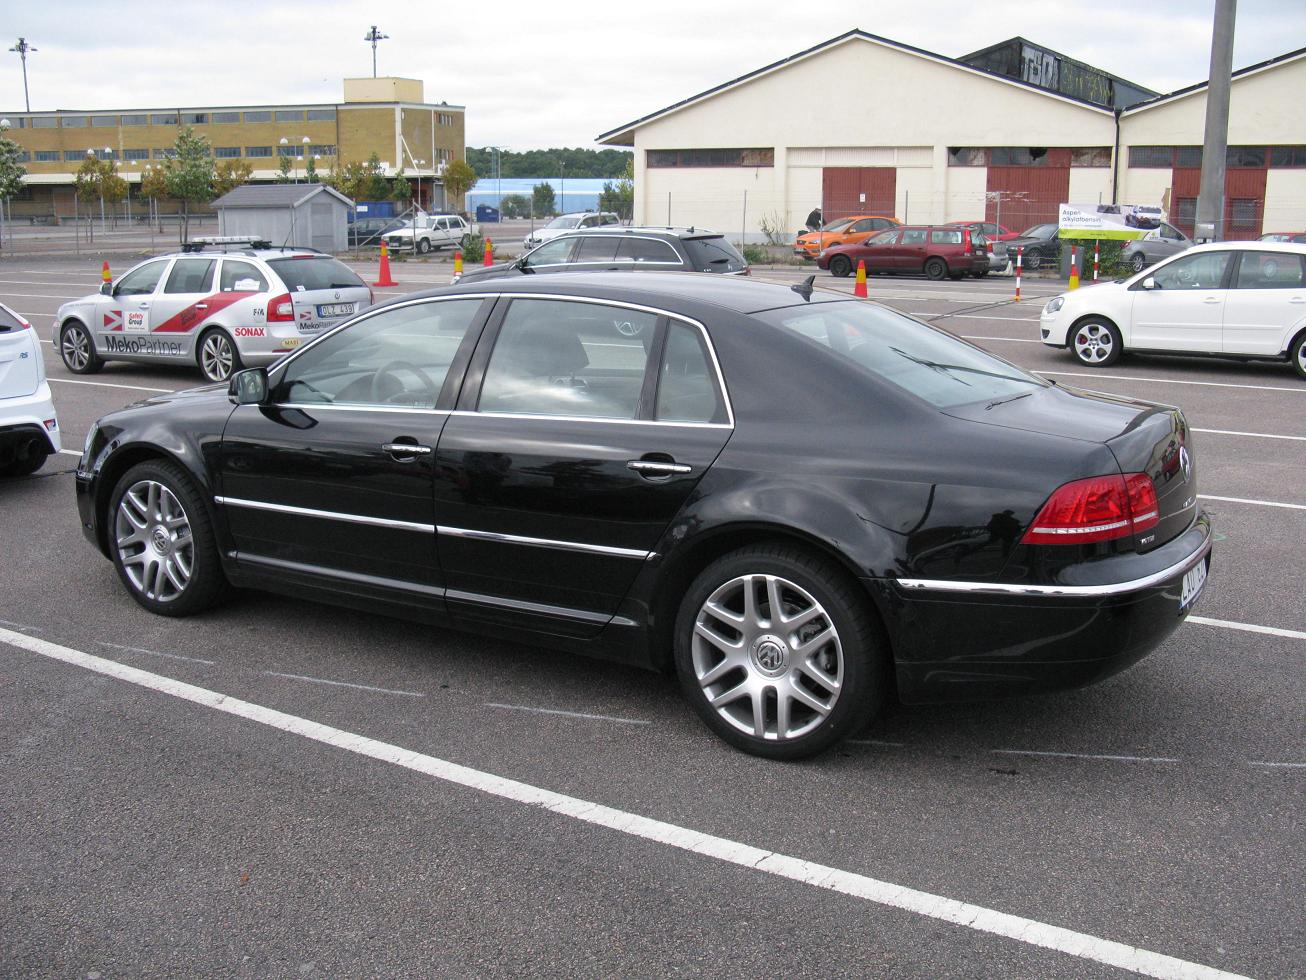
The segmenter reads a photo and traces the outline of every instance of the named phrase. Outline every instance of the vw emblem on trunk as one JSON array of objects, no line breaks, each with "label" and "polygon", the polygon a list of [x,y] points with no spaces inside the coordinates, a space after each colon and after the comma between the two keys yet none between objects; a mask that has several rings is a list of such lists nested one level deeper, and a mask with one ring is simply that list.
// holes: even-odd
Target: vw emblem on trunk
[{"label": "vw emblem on trunk", "polygon": [[334,299],[339,300],[341,295],[339,291],[334,292]]},{"label": "vw emblem on trunk", "polygon": [[1179,455],[1181,468],[1186,482],[1191,481],[1192,471],[1192,466],[1190,457],[1186,447],[1181,447]]}]

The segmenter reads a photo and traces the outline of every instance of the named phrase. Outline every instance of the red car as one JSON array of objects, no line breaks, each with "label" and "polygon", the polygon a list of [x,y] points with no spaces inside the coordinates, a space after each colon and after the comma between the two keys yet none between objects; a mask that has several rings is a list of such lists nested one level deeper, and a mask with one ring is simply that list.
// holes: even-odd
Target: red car
[{"label": "red car", "polygon": [[838,277],[846,277],[854,271],[859,260],[865,260],[867,273],[885,273],[922,274],[933,280],[958,279],[966,275],[981,277],[988,273],[990,264],[984,236],[968,228],[944,225],[906,225],[874,236],[861,243],[840,245],[826,249],[818,259],[818,266]]},{"label": "red car", "polygon": [[990,241],[1007,241],[1019,237],[1019,232],[995,223],[983,221],[977,221],[969,222],[958,221],[947,223],[951,226],[965,227],[982,234]]}]

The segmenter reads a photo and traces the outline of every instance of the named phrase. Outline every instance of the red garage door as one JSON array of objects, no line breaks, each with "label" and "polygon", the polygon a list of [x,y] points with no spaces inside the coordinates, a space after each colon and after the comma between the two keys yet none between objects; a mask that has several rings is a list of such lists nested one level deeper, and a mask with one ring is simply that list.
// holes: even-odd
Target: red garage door
[{"label": "red garage door", "polygon": [[890,167],[858,168],[823,168],[823,192],[821,204],[825,220],[829,221],[855,214],[879,215],[892,218],[895,214],[896,184],[896,168]]},{"label": "red garage door", "polygon": [[999,192],[1001,214],[1000,223],[1016,231],[1022,231],[1038,223],[1058,221],[1060,203],[1069,203],[1070,150],[1066,148],[1052,148],[1047,151],[1046,164],[1038,166],[990,166],[987,171],[986,189],[989,193],[986,205],[986,221],[999,222]]},{"label": "red garage door", "polygon": [[[1253,240],[1262,233],[1266,183],[1266,168],[1231,168],[1226,170],[1224,229],[1221,238],[1225,240]],[[1200,168],[1175,168],[1172,173],[1172,199],[1171,214],[1172,222],[1189,236],[1193,235],[1197,201],[1200,191]]]}]

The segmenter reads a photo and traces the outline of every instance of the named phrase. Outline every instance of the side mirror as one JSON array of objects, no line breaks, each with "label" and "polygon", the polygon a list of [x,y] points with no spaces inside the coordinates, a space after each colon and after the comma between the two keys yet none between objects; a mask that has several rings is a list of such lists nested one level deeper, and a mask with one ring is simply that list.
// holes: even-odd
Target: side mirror
[{"label": "side mirror", "polygon": [[102,282],[99,289],[99,294],[109,296],[113,295],[113,282]]},{"label": "side mirror", "polygon": [[229,399],[236,405],[256,404],[261,405],[267,401],[269,385],[267,371],[262,367],[240,370],[232,376],[229,386]]},{"label": "side mirror", "polygon": [[1147,290],[1153,290],[1158,288],[1154,276],[1147,276],[1140,284],[1142,289]]}]

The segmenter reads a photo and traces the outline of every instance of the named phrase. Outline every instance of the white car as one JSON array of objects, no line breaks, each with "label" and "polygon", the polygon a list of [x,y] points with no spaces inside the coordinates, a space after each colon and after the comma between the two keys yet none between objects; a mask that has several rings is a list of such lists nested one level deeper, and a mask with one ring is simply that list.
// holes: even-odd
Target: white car
[{"label": "white car", "polygon": [[421,255],[437,249],[463,246],[465,237],[473,233],[473,228],[459,215],[442,214],[438,215],[419,215],[381,237],[390,252],[413,251],[416,240],[415,251]]},{"label": "white car", "polygon": [[576,212],[557,216],[546,225],[531,232],[523,241],[523,246],[529,250],[570,231],[621,224],[619,216],[611,212]]},{"label": "white car", "polygon": [[1306,245],[1287,243],[1223,242],[1196,246],[1145,271],[1117,281],[1090,286],[1052,298],[1044,307],[1040,322],[1041,340],[1052,347],[1067,348],[1087,367],[1107,367],[1128,351],[1224,356],[1244,360],[1288,361],[1306,379]]},{"label": "white car", "polygon": [[[276,249],[261,241],[239,250],[233,241],[215,239],[197,243],[187,252],[145,260],[92,295],[62,305],[55,317],[57,346],[65,365],[75,374],[97,373],[108,359],[197,365],[207,380],[220,383],[243,366],[264,366],[372,304],[372,290],[350,269],[329,255],[298,248]],[[219,247],[227,250],[214,253],[197,249]]]},{"label": "white car", "polygon": [[9,307],[0,303],[0,477],[25,476],[40,468],[48,456],[59,452],[62,448],[58,422],[44,368],[40,339],[28,321]]}]

